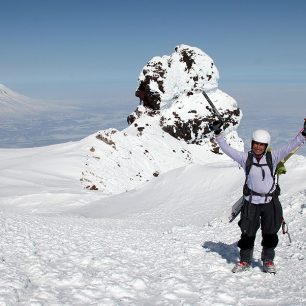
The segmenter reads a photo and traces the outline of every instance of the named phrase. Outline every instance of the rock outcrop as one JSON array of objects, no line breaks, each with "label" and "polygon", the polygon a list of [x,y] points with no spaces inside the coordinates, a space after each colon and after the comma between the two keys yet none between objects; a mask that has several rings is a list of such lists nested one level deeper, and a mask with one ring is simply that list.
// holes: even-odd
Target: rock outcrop
[{"label": "rock outcrop", "polygon": [[211,136],[208,125],[217,118],[202,94],[203,89],[207,92],[225,120],[224,129],[238,125],[241,116],[241,112],[233,99],[218,89],[218,85],[219,73],[213,61],[209,56],[199,49],[185,45],[181,45],[175,48],[175,52],[169,56],[155,57],[147,63],[140,74],[138,87],[135,94],[140,100],[140,104],[134,112],[128,116],[127,120],[130,125],[142,116],[146,115],[158,117],[161,128],[175,138],[191,143],[201,144],[204,139]]},{"label": "rock outcrop", "polygon": [[140,99],[140,103],[134,112],[127,117],[129,126],[122,131],[111,129],[100,131],[84,140],[88,146],[88,154],[81,180],[85,188],[92,190],[100,190],[107,194],[119,193],[133,189],[167,171],[194,163],[203,164],[216,161],[223,157],[209,128],[209,124],[217,118],[202,93],[204,89],[225,121],[224,126],[226,136],[233,147],[242,148],[242,142],[235,131],[238,125],[242,115],[235,100],[218,88],[219,73],[212,59],[200,49],[185,45],[181,45],[175,48],[175,52],[169,56],[155,57],[146,64],[140,74],[138,81],[138,86],[135,94]]}]

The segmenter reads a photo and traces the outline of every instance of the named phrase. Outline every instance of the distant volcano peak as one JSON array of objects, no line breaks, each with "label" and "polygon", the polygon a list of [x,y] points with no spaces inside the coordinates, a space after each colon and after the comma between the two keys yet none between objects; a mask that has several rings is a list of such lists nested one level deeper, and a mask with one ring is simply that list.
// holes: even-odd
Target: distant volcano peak
[{"label": "distant volcano peak", "polygon": [[28,115],[36,115],[42,112],[50,111],[51,107],[41,101],[38,101],[16,92],[12,90],[6,86],[0,83],[0,118],[2,116],[6,118],[13,117],[11,118],[22,117]]}]

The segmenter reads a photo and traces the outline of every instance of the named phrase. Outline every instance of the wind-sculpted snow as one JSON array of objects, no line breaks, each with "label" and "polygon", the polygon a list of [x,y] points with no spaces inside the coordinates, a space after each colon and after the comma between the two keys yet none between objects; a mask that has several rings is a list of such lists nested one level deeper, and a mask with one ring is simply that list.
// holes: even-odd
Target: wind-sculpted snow
[{"label": "wind-sculpted snow", "polygon": [[161,305],[190,305],[199,306],[222,305],[306,305],[305,286],[306,267],[305,262],[306,238],[305,217],[305,204],[306,199],[305,192],[296,194],[285,201],[285,211],[293,242],[289,246],[287,235],[281,235],[276,260],[278,272],[275,277],[261,272],[260,251],[260,241],[257,241],[252,269],[241,275],[232,274],[231,269],[238,257],[236,242],[239,236],[238,224],[223,224],[217,219],[211,220],[201,226],[179,224],[166,230],[159,230],[151,225],[159,215],[136,215],[129,219],[103,219],[97,220],[60,216],[46,216],[0,213],[1,228],[0,289],[0,305]]},{"label": "wind-sculpted snow", "polygon": [[[40,148],[0,150],[0,305],[64,305],[115,305],[192,305],[196,306],[225,305],[305,305],[306,267],[305,263],[306,239],[305,216],[306,212],[305,157],[294,155],[287,163],[287,174],[280,178],[282,190],[281,200],[292,241],[290,245],[287,235],[280,234],[280,242],[276,252],[275,264],[278,270],[276,276],[264,274],[261,270],[260,254],[261,250],[259,234],[255,245],[254,260],[251,270],[241,275],[232,274],[231,270],[238,257],[237,241],[241,235],[236,221],[232,224],[221,223],[223,213],[240,195],[244,177],[243,170],[223,155],[211,154],[217,158],[203,165],[195,164],[174,169],[159,175],[146,184],[131,191],[107,197],[102,191],[93,192],[79,187],[79,168],[86,152],[84,148],[92,142],[91,138],[84,141]],[[119,149],[118,143],[107,135],[102,134],[97,141],[111,150]],[[117,135],[111,129],[108,134]]]},{"label": "wind-sculpted snow", "polygon": [[155,57],[145,66],[140,74],[136,94],[140,99],[140,103],[136,110],[128,116],[129,127],[121,131],[114,129],[103,130],[87,138],[87,159],[82,173],[81,180],[84,187],[91,190],[100,190],[107,194],[121,193],[135,188],[161,174],[173,169],[195,163],[205,164],[216,159],[221,153],[208,126],[213,121],[218,119],[202,93],[204,89],[207,93],[224,119],[223,127],[226,131],[227,138],[233,147],[242,149],[243,145],[236,131],[242,115],[234,99],[218,89],[218,83],[219,73],[212,59],[200,49],[184,45],[175,48],[175,52],[171,56]]},{"label": "wind-sculpted snow", "polygon": [[[136,116],[127,128],[121,131],[112,128],[98,132],[80,141],[31,149],[0,149],[0,305],[136,305],[192,305],[196,306],[225,305],[305,305],[306,267],[305,263],[306,237],[305,216],[306,212],[305,157],[294,155],[286,164],[288,173],[280,179],[282,190],[281,200],[292,243],[288,239],[287,235],[281,235],[275,258],[277,276],[262,274],[260,233],[257,237],[252,268],[239,276],[230,272],[238,257],[237,241],[241,234],[236,221],[230,225],[221,222],[223,214],[241,195],[244,178],[243,170],[219,152],[209,133],[205,134],[205,124],[215,118],[200,92],[190,94],[184,90],[179,99],[166,100],[162,94],[160,108],[150,107],[143,100],[135,112]],[[211,77],[203,80],[204,87],[222,115],[226,117],[226,137],[233,147],[242,149],[242,144],[235,130],[240,114],[235,101],[218,89],[215,66],[211,66],[210,70],[205,70]],[[200,112],[207,121],[202,121],[200,130],[189,129],[188,120]],[[198,60],[181,52],[183,60],[179,62],[192,72]],[[191,138],[178,137],[179,133],[173,134],[177,127],[182,127]],[[172,88],[165,79],[161,89]]]}]

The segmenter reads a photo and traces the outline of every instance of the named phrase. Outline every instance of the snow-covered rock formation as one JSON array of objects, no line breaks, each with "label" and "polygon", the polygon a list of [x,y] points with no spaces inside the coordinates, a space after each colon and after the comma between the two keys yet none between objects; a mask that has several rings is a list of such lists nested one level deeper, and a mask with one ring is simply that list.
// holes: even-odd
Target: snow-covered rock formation
[{"label": "snow-covered rock formation", "polygon": [[207,91],[226,122],[224,127],[236,126],[239,122],[241,113],[234,99],[223,93],[218,87],[219,73],[213,61],[209,56],[199,49],[190,47],[186,45],[181,45],[175,48],[175,52],[171,56],[155,57],[143,68],[139,78],[139,85],[136,92],[136,96],[139,97],[142,102],[135,112],[128,117],[129,124],[133,123],[136,119],[146,114],[156,116],[160,116],[160,125],[162,129],[177,139],[182,139],[189,143],[202,143],[205,138],[210,137],[209,123],[217,119],[209,105],[202,94],[203,90]]},{"label": "snow-covered rock formation", "polygon": [[218,147],[209,128],[211,122],[218,119],[202,93],[204,89],[225,121],[223,126],[232,145],[242,147],[242,142],[235,131],[238,125],[242,115],[234,99],[220,90],[218,86],[219,73],[212,59],[200,49],[184,45],[175,47],[175,52],[169,56],[155,57],[148,62],[140,74],[135,95],[140,98],[140,104],[133,113],[129,115],[127,119],[129,126],[123,131],[112,129],[101,131],[87,138],[88,148],[88,154],[81,180],[86,188],[102,190],[106,193],[118,193],[130,190],[164,172],[192,163],[206,163],[217,157],[214,153],[220,154]]}]

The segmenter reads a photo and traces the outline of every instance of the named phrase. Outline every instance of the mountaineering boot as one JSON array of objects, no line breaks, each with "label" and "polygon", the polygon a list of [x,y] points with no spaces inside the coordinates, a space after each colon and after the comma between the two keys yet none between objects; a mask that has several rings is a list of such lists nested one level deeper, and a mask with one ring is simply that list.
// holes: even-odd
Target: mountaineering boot
[{"label": "mountaineering boot", "polygon": [[267,260],[263,261],[263,272],[267,273],[271,273],[275,274],[276,273],[276,269],[273,261],[271,260]]},{"label": "mountaineering boot", "polygon": [[250,262],[240,261],[236,263],[236,264],[232,270],[233,273],[237,273],[246,271],[250,269],[250,263],[248,263]]}]

